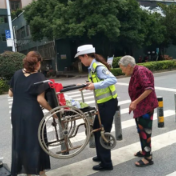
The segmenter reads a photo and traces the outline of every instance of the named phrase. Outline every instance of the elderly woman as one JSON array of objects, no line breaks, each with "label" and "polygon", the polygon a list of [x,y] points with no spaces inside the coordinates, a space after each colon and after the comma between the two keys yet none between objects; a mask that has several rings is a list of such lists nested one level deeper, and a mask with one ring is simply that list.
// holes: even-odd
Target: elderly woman
[{"label": "elderly woman", "polygon": [[136,65],[135,60],[132,56],[125,56],[120,59],[119,64],[120,67],[123,73],[127,76],[131,76],[131,77],[128,90],[129,91],[129,95],[131,99],[131,103],[129,107],[129,114],[132,110],[133,111],[139,135],[142,150],[134,154],[134,156],[138,157],[142,157],[144,158],[135,163],[136,167],[141,167],[151,165],[153,164],[151,150],[151,142],[152,126],[154,109],[158,106],[158,103],[154,87],[154,78],[152,72],[145,67]]}]

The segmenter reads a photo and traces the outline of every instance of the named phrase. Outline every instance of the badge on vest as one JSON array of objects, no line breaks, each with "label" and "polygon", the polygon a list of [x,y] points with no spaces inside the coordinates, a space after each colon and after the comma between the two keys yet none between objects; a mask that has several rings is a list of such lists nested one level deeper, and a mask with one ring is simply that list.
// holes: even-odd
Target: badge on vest
[{"label": "badge on vest", "polygon": [[110,73],[106,68],[101,71],[106,75],[109,75]]}]

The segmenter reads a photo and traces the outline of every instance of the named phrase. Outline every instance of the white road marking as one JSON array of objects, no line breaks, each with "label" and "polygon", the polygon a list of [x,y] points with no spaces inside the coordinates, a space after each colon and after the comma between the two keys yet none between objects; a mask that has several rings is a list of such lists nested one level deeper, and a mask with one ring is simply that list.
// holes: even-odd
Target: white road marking
[{"label": "white road marking", "polygon": [[[81,96],[81,92],[80,95],[68,95],[68,96],[70,96],[71,98],[78,97],[78,96]],[[93,92],[90,93],[83,93],[84,96],[87,96],[87,95],[93,95]],[[67,95],[67,94],[66,95]]]},{"label": "white road marking", "polygon": [[[118,102],[118,105],[121,105],[126,104],[131,102],[131,100],[126,100]],[[95,104],[95,100],[91,101],[85,101],[85,103],[89,104],[87,105]],[[119,97],[118,98],[119,100]]]},{"label": "white road marking", "polygon": [[[77,94],[81,94],[82,93],[78,90],[73,92],[67,92],[69,93],[65,92],[66,95],[72,95],[73,93],[73,95]],[[85,93],[92,92],[92,93],[94,92],[87,90],[85,90],[84,89],[83,94]]]},{"label": "white road marking", "polygon": [[156,90],[161,90],[173,92],[176,92],[176,89],[169,88],[159,87],[155,87]]},{"label": "white road marking", "polygon": [[123,113],[124,114],[129,113],[129,108],[125,108],[120,110],[122,116]]},{"label": "white road marking", "polygon": [[130,84],[126,83],[121,83],[119,82],[115,84],[120,85],[128,86]]},{"label": "white road marking", "polygon": [[[136,125],[135,122],[135,120],[134,119],[130,119],[130,120],[123,121],[121,122],[122,128],[123,129],[131,127]],[[80,132],[79,135],[80,135],[79,137],[75,136],[72,140],[72,142],[77,142],[81,141],[85,139],[85,132]],[[175,111],[173,110],[167,110],[165,111],[164,112],[165,116],[164,116],[165,118],[171,116],[175,114]],[[154,113],[153,120],[157,120],[157,113]],[[115,127],[114,122],[112,128],[111,132],[115,132]],[[52,129],[48,129],[47,132],[48,133],[54,130]],[[77,122],[80,120],[76,121]]]},{"label": "white road marking", "polygon": [[176,176],[176,171],[167,175],[165,176]]},{"label": "white road marking", "polygon": [[[161,90],[165,91],[176,92],[176,89],[169,88],[159,87],[155,86],[155,90]],[[115,84],[120,85],[128,86],[130,84],[126,83],[119,83],[119,82]]]},{"label": "white road marking", "polygon": [[[121,101],[117,104],[119,105],[126,104],[131,102],[131,100],[123,100],[125,101]],[[124,109],[122,109],[121,112],[121,114],[127,113],[128,112],[128,108]],[[88,104],[96,102],[94,101],[89,101],[85,103],[87,103]],[[44,108],[43,113],[45,113],[49,112],[49,111],[45,109]],[[10,110],[11,108],[13,107],[9,105]],[[8,112],[11,113],[11,110]]]},{"label": "white road marking", "polygon": [[91,104],[95,104],[95,100],[91,101],[86,101],[84,102],[88,104],[89,105]]},{"label": "white road marking", "polygon": [[[57,169],[53,170],[47,172],[47,176],[55,176],[59,173],[60,176],[64,175],[75,176],[87,176],[96,173],[97,171],[92,170],[92,168],[95,164],[96,163],[92,162],[92,158],[89,158],[75,163],[64,166]],[[140,142],[136,142],[136,143],[131,144],[118,149],[112,150],[111,154],[113,163],[114,166],[125,162],[131,160],[135,158],[134,153],[139,150],[140,146]],[[152,151],[157,151],[163,148],[176,143],[176,130],[172,130],[172,131],[159,135],[152,137]],[[84,167],[84,173],[83,170],[83,165]]]},{"label": "white road marking", "polygon": [[[84,97],[84,100],[89,99],[94,99],[94,96],[87,96],[89,97]],[[78,100],[78,101],[83,99],[81,98],[76,98],[73,100]]]},{"label": "white road marking", "polygon": [[[85,103],[87,103],[89,105],[95,105],[95,100],[91,101],[87,101],[85,97],[84,100],[85,98]],[[130,103],[130,100],[126,100],[124,101],[129,101]],[[122,103],[121,105],[124,104],[126,103]],[[80,100],[82,100],[82,98],[79,99]],[[117,98],[120,99],[120,97]],[[74,99],[77,100],[79,100],[78,99]],[[120,101],[119,104],[120,105]],[[94,100],[94,97],[93,98]]]},{"label": "white road marking", "polygon": [[118,105],[121,105],[126,104],[131,102],[131,100],[126,100],[118,102]]}]

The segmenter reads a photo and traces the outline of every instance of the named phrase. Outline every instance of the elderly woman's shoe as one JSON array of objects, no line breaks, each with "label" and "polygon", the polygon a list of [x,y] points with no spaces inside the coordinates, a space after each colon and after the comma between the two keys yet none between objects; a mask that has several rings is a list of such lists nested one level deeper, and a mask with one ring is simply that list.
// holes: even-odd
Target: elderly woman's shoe
[{"label": "elderly woman's shoe", "polygon": [[139,157],[144,157],[144,156],[140,151],[135,154],[134,155],[134,156]]},{"label": "elderly woman's shoe", "polygon": [[143,167],[151,165],[155,164],[154,163],[152,160],[152,158],[150,159],[146,157],[143,158],[148,162],[146,164],[142,159],[137,162],[138,164],[135,163],[135,166],[138,167]]},{"label": "elderly woman's shoe", "polygon": [[[141,152],[140,150],[139,152],[135,153],[134,156],[139,157],[144,157],[144,156]],[[151,155],[152,157],[152,154]]]}]

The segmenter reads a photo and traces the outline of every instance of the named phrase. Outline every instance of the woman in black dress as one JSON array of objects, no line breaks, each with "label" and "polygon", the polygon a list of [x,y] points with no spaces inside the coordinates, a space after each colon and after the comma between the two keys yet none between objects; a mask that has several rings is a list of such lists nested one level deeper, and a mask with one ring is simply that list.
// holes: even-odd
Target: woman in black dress
[{"label": "woman in black dress", "polygon": [[44,115],[40,106],[40,105],[46,109],[51,111],[51,108],[45,99],[45,91],[49,88],[48,84],[40,84],[36,87],[34,87],[34,82],[39,82],[45,80],[44,74],[37,72],[40,68],[41,62],[41,57],[39,53],[34,51],[32,51],[27,54],[23,61],[24,69],[16,71],[14,75],[11,80],[10,85],[9,96],[13,96],[13,100],[12,113],[11,115],[12,119],[12,156],[11,175],[16,176],[21,173],[25,173],[29,176],[33,174],[34,175],[46,176],[45,174],[45,170],[50,168],[50,161],[49,157],[41,148],[39,144],[38,137],[38,127],[41,120]]}]

